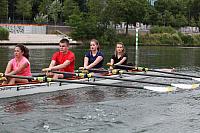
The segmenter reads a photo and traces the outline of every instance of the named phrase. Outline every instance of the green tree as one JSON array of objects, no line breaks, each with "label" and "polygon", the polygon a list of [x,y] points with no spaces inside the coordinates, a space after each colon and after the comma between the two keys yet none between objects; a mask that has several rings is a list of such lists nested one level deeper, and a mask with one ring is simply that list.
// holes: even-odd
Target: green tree
[{"label": "green tree", "polygon": [[55,26],[57,22],[59,18],[59,17],[62,13],[63,12],[63,8],[61,2],[58,0],[54,0],[51,4],[49,8],[48,9],[48,15],[51,16],[49,17],[53,19]]},{"label": "green tree", "polygon": [[128,33],[128,25],[131,24],[135,24],[137,22],[143,22],[143,19],[145,15],[146,17],[146,12],[149,4],[147,0],[110,0],[109,3],[108,8],[110,8],[110,10],[108,9],[109,11],[113,10],[110,14],[110,15],[114,15],[114,17],[112,17],[112,20],[116,23],[117,21],[122,22],[122,21],[126,22],[126,36]]},{"label": "green tree", "polygon": [[38,9],[40,8],[38,8],[41,2],[40,0],[31,0],[32,10],[32,17],[34,17],[39,14],[39,13]]},{"label": "green tree", "polygon": [[46,23],[48,22],[48,16],[41,13],[40,13],[37,15],[36,16],[34,19],[35,22],[39,24]]},{"label": "green tree", "polygon": [[176,25],[176,21],[175,17],[171,14],[169,18],[169,23],[168,21],[170,27],[171,25],[172,27]]},{"label": "green tree", "polygon": [[38,8],[39,13],[44,14],[48,14],[48,10],[52,2],[52,0],[42,0]]},{"label": "green tree", "polygon": [[107,30],[109,23],[109,18],[108,18],[106,13],[105,10],[107,4],[105,0],[88,0],[87,3],[88,14],[87,12],[88,18],[89,16],[91,20],[92,18],[92,22],[96,25],[96,29],[98,30],[98,36],[100,36]]},{"label": "green tree", "polygon": [[120,2],[122,1],[118,0],[108,0],[107,3],[107,5],[105,10],[105,14],[106,16],[104,17],[108,19],[108,21],[112,21],[113,24],[120,24],[118,23],[122,22],[122,18],[120,14],[122,14],[122,11],[119,9],[118,9],[120,6]]},{"label": "green tree", "polygon": [[[184,24],[186,24],[182,26],[188,25],[187,24],[188,20],[187,19],[189,18],[184,17],[188,15],[188,11],[189,5],[188,7],[189,0],[158,0],[155,2],[155,6],[154,6],[157,11],[161,14],[164,22],[165,22],[164,25],[166,24],[167,25],[175,25],[179,27],[180,25]],[[172,16],[171,15],[173,15],[176,20],[178,19],[179,21],[180,19],[184,20],[184,22],[169,22],[172,20]],[[171,19],[168,18],[171,16],[171,18]],[[186,19],[186,23],[185,20],[185,18]]]},{"label": "green tree", "polygon": [[176,19],[176,23],[175,27],[178,27],[179,28],[184,26],[188,24],[186,23],[188,23],[186,18],[183,14],[179,13],[181,14],[177,14],[175,17]]},{"label": "green tree", "polygon": [[0,8],[1,6],[0,11],[0,20],[3,19],[4,20],[8,19],[8,0],[1,0],[0,3]]},{"label": "green tree", "polygon": [[22,17],[24,23],[24,19],[26,18],[30,18],[32,14],[32,8],[31,1],[29,0],[17,0],[16,7],[16,11],[18,15]]},{"label": "green tree", "polygon": [[63,14],[65,22],[68,23],[69,21],[69,16],[72,15],[74,10],[78,9],[78,3],[77,3],[73,0],[65,0],[63,6]]},{"label": "green tree", "polygon": [[190,21],[190,26],[195,27],[197,25],[195,20],[193,16]]},{"label": "green tree", "polygon": [[170,16],[172,16],[172,13],[170,11],[166,10],[165,10],[162,17],[163,17],[163,25],[165,26],[169,26],[170,24]]},{"label": "green tree", "polygon": [[156,22],[158,19],[158,11],[156,10],[155,9],[153,6],[148,6],[150,7],[146,9],[148,9],[144,18],[144,23],[152,25],[158,24]]},{"label": "green tree", "polygon": [[198,19],[200,15],[200,4],[199,0],[194,0],[192,1],[191,10],[191,16],[194,17],[195,20],[199,20]]},{"label": "green tree", "polygon": [[197,26],[200,27],[200,16],[197,21]]}]

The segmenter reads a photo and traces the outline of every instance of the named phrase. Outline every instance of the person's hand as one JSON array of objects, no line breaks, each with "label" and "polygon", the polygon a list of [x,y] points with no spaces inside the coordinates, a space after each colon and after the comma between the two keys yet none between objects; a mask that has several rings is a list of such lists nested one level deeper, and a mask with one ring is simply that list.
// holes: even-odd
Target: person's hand
[{"label": "person's hand", "polygon": [[87,68],[83,67],[79,67],[79,70],[85,70]]},{"label": "person's hand", "polygon": [[0,77],[0,81],[7,81],[7,78],[5,77]]},{"label": "person's hand", "polygon": [[4,77],[5,74],[4,73],[0,73],[0,77]]},{"label": "person's hand", "polygon": [[114,66],[110,63],[105,64],[108,66]]},{"label": "person's hand", "polygon": [[41,70],[44,72],[50,72],[51,70],[51,68],[45,68]]}]

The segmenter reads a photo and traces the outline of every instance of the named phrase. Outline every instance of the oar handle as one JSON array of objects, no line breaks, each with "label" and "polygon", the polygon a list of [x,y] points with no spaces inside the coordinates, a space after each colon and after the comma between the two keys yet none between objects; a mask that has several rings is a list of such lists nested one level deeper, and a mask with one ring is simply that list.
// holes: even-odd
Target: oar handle
[{"label": "oar handle", "polygon": [[0,73],[0,77],[4,77],[6,75],[4,73]]}]

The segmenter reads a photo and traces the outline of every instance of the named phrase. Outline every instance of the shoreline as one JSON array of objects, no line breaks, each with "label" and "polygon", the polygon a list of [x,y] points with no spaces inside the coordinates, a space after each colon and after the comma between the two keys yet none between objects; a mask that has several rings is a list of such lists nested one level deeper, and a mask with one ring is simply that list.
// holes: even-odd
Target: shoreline
[{"label": "shoreline", "polygon": [[[9,40],[0,40],[0,46],[11,45],[15,45],[21,43],[21,44],[30,45],[57,45],[61,39],[66,38],[62,35],[50,34],[16,34],[10,33],[9,38]],[[83,43],[79,41],[70,40],[69,39],[70,45],[80,45]]]}]

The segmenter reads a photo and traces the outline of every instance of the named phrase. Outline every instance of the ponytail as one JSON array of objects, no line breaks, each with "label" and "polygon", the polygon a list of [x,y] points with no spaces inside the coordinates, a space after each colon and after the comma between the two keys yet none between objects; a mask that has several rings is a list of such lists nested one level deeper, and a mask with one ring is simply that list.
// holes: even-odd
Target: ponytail
[{"label": "ponytail", "polygon": [[23,53],[23,56],[27,58],[28,60],[29,58],[29,49],[22,44],[17,44],[16,47],[19,47]]}]

